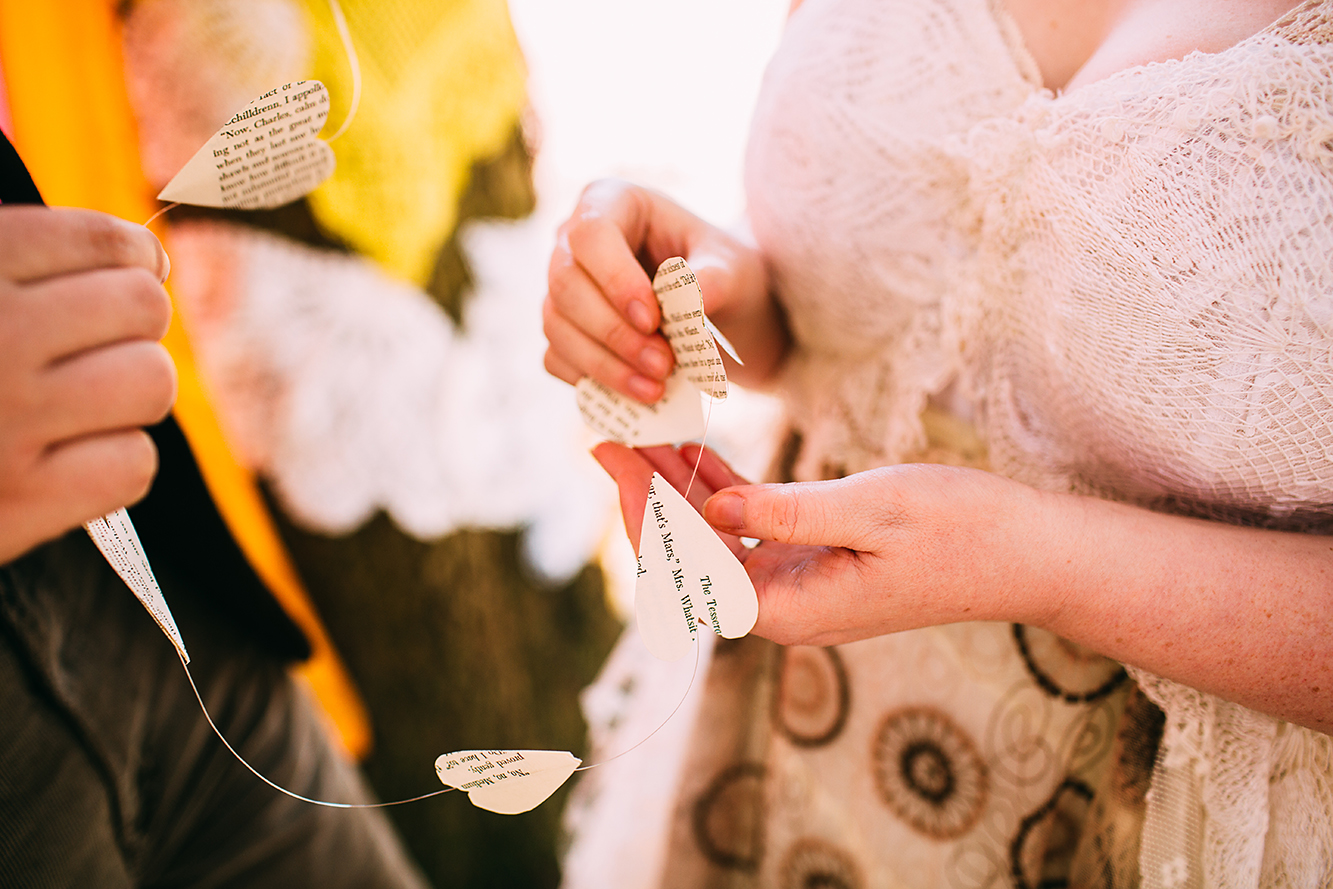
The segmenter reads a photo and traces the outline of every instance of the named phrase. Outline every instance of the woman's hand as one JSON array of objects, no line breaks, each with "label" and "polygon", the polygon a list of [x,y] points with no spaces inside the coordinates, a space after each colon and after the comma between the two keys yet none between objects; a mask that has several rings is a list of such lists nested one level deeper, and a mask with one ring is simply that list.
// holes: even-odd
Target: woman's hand
[{"label": "woman's hand", "polygon": [[730,234],[707,223],[657,193],[620,181],[606,180],[589,185],[571,217],[561,226],[549,269],[549,291],[543,307],[544,328],[549,344],[544,363],[550,373],[572,385],[586,375],[644,404],[660,399],[675,361],[670,348],[658,330],[661,315],[649,278],[663,260],[678,255],[688,260],[701,286],[706,314],[733,343],[746,366],[738,369],[728,358],[728,374],[754,385],[767,379],[780,363],[788,344],[785,321],[769,295],[766,274],[756,250]]},{"label": "woman's hand", "polygon": [[[750,486],[707,451],[688,497],[742,561],[759,597],[759,615],[753,633],[787,644],[836,644],[912,628],[972,620],[1016,622],[1036,625],[1108,656],[1269,714],[1328,733],[1333,730],[1333,543],[1329,537],[1254,529],[1167,514],[1089,497],[1046,493],[983,471],[923,464],[884,467],[834,481]],[[594,453],[618,482],[630,540],[637,540],[650,475],[655,470],[683,490],[699,448],[633,450],[602,444]],[[746,550],[740,537],[760,538],[760,545]]]},{"label": "woman's hand", "polygon": [[156,450],[142,427],[162,420],[175,398],[175,366],[158,340],[165,334],[172,309],[161,283],[168,271],[167,257],[148,229],[93,211],[16,206],[0,208],[0,563],[11,560],[32,547],[86,521],[133,502],[145,494],[156,471]]},{"label": "woman's hand", "polygon": [[1044,561],[1051,550],[1046,538],[1051,529],[1049,498],[1034,490],[983,471],[927,464],[907,464],[868,471],[834,481],[730,487],[709,497],[702,515],[719,531],[764,541],[746,553],[744,564],[760,598],[760,614],[754,632],[785,644],[837,644],[917,627],[969,620],[1002,620],[1044,624],[1059,603],[1058,587],[1047,588],[1048,596],[1032,597],[1033,578],[1053,574]]},{"label": "woman's hand", "polygon": [[[649,481],[654,470],[684,493],[744,564],[759,597],[759,616],[754,633],[787,644],[834,644],[925,625],[975,619],[1012,619],[1027,606],[1017,580],[1032,570],[1042,507],[1039,492],[984,472],[933,465],[906,465],[865,472],[839,481],[751,486],[711,451],[692,445],[635,449],[604,442],[593,454],[618,483],[627,535],[637,545]],[[759,538],[763,543],[748,550],[739,538]]]}]

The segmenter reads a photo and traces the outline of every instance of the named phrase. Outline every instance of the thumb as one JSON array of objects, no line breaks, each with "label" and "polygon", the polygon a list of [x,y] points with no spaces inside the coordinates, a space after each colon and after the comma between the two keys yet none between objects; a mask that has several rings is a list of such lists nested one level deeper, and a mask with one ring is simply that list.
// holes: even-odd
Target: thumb
[{"label": "thumb", "polygon": [[727,488],[715,494],[705,503],[703,513],[706,520],[717,529],[734,535],[791,544],[844,547],[857,549],[866,542],[866,524],[847,488],[846,479],[832,481],[738,486]]}]

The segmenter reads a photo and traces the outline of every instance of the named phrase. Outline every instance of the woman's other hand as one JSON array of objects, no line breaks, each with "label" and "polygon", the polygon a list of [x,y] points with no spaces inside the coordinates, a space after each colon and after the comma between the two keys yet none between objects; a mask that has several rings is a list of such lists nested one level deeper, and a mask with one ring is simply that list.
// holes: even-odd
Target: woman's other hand
[{"label": "woman's other hand", "polygon": [[621,181],[603,180],[588,186],[570,218],[561,226],[549,267],[548,292],[543,308],[544,328],[549,344],[544,363],[549,372],[572,385],[586,375],[627,396],[648,404],[658,400],[675,362],[671,350],[658,330],[661,318],[650,275],[664,259],[684,256],[699,280],[706,313],[735,346],[746,365],[741,369],[728,359],[728,373],[743,383],[759,384],[770,376],[786,351],[788,340],[782,315],[769,296],[766,274],[757,251],[736,237],[694,216],[660,194]]}]

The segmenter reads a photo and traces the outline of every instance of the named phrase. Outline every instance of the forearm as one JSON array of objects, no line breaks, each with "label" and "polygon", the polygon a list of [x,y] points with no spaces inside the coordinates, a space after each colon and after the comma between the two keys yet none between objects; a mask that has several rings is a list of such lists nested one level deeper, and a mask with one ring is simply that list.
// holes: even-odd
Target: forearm
[{"label": "forearm", "polygon": [[1281,718],[1326,732],[1333,732],[1333,538],[1246,528],[1164,514],[1091,498],[1054,495],[1045,497],[1044,537],[1050,546],[1035,549],[1032,568],[1051,579],[1039,596],[1031,596],[1015,618],[1039,625],[1118,660]]}]

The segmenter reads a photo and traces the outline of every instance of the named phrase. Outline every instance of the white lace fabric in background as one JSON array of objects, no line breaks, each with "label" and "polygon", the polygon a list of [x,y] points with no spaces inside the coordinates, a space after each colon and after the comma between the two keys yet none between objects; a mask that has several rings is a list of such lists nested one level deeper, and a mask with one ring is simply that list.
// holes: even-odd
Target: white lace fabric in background
[{"label": "white lace fabric in background", "polygon": [[[1223,52],[1135,68],[1055,97],[1040,89],[1030,60],[1002,11],[983,0],[886,3],[875,0],[808,0],[793,17],[756,114],[747,174],[752,224],[785,303],[799,345],[785,382],[793,420],[804,439],[798,477],[854,471],[901,460],[923,444],[919,415],[929,400],[949,401],[981,426],[995,470],[1044,489],[1081,492],[1217,518],[1309,532],[1333,531],[1333,48],[1327,44],[1329,4],[1308,3],[1289,21]],[[1333,877],[1333,749],[1329,738],[1140,672],[1136,677],[1168,718],[1143,836],[1143,886],[1326,886]]]},{"label": "white lace fabric in background", "polygon": [[195,221],[179,223],[171,232],[174,288],[230,443],[244,464],[266,476],[290,516],[307,527],[327,533],[348,533],[382,509],[405,531],[423,540],[440,536],[460,527],[529,527],[524,544],[537,567],[554,577],[568,576],[585,564],[603,531],[605,509],[595,465],[574,451],[583,431],[566,386],[544,374],[540,361],[542,340],[531,270],[524,264],[504,264],[504,256],[513,251],[535,256],[546,234],[525,223],[476,227],[466,234],[465,245],[478,265],[478,290],[469,306],[466,332],[460,332],[426,293],[388,277],[365,259],[310,248],[244,226]]}]

